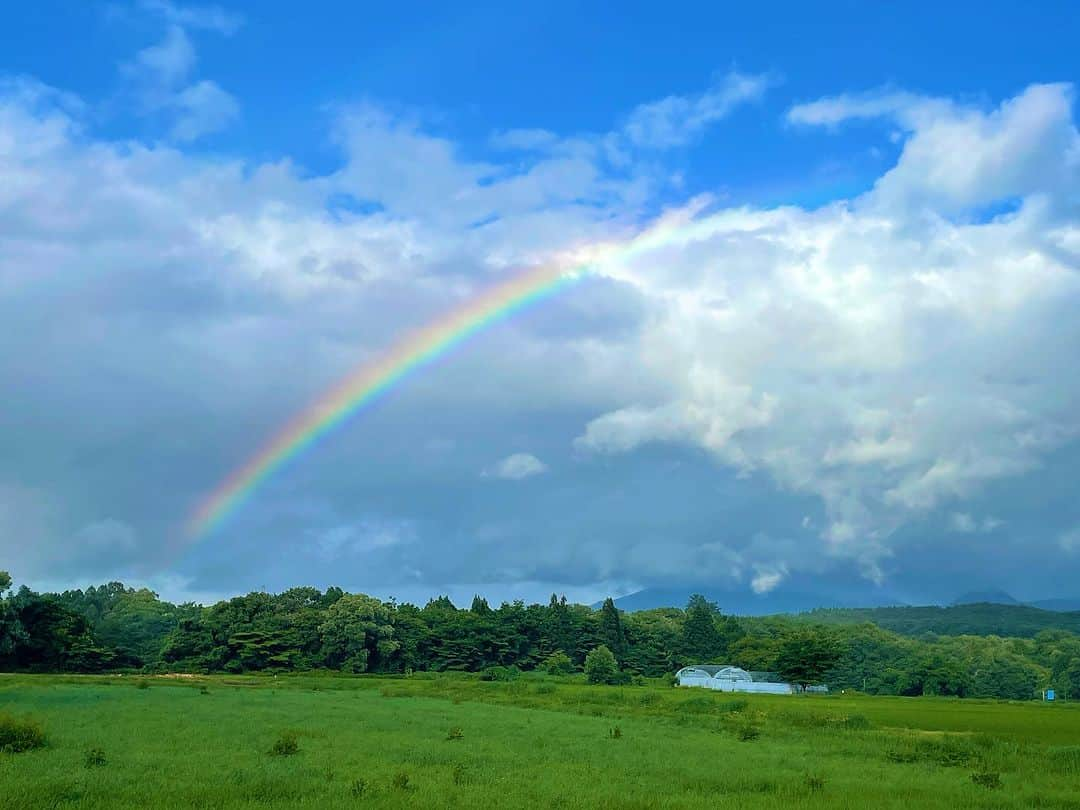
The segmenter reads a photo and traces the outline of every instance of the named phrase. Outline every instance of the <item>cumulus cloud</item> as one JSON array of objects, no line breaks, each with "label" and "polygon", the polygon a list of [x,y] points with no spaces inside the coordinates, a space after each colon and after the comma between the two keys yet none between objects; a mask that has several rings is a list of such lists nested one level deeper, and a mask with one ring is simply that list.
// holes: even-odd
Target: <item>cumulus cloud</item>
[{"label": "cumulus cloud", "polygon": [[[1073,366],[1080,343],[1080,213],[1076,208],[1077,138],[1068,86],[1037,85],[989,110],[903,96],[862,113],[886,117],[903,132],[899,158],[866,195],[816,208],[723,206],[705,199],[677,205],[652,222],[657,183],[649,161],[612,167],[603,143],[674,144],[693,137],[724,108],[719,88],[626,118],[639,128],[556,144],[538,133],[505,137],[503,146],[529,150],[508,163],[473,157],[420,121],[372,105],[342,106],[334,117],[340,166],[317,176],[291,165],[192,155],[176,145],[95,139],[77,102],[28,82],[0,91],[0,319],[6,329],[0,352],[6,406],[0,410],[0,543],[11,566],[44,577],[82,534],[108,545],[114,568],[163,575],[176,560],[166,552],[192,504],[319,392],[411,330],[474,298],[495,279],[589,245],[615,246],[574,293],[498,328],[497,336],[408,381],[412,393],[370,413],[376,435],[342,431],[271,484],[242,511],[242,524],[195,553],[209,575],[180,585],[207,594],[255,557],[295,582],[297,561],[315,559],[336,575],[342,556],[364,557],[364,575],[381,582],[637,582],[703,575],[743,579],[761,593],[826,565],[849,565],[880,579],[907,526],[956,514],[991,532],[983,508],[968,502],[986,488],[1036,469],[1077,436],[1080,392]],[[537,457],[522,452],[485,467],[509,442],[537,450],[561,472],[505,491],[506,510],[489,514],[475,471],[520,478],[546,469]],[[198,85],[178,49],[153,57],[177,96]],[[658,445],[694,451],[712,464],[668,468]],[[776,541],[758,537],[785,497],[793,500],[789,525],[769,528]],[[768,488],[772,495],[725,523],[747,492],[737,486]],[[802,124],[844,123],[840,102],[830,112],[802,113]],[[432,452],[430,441],[455,436],[454,452]],[[576,437],[574,464],[556,460]],[[535,513],[526,503],[547,487]],[[983,210],[1008,200],[1006,213]]]},{"label": "cumulus cloud", "polygon": [[515,453],[501,460],[484,471],[484,475],[509,480],[519,480],[540,474],[546,471],[549,467],[534,455],[527,453]]},{"label": "cumulus cloud", "polygon": [[[1070,87],[1036,85],[989,111],[939,105],[940,117],[915,118],[897,164],[862,198],[809,211],[793,208],[719,210],[699,216],[644,255],[605,270],[642,291],[652,314],[637,345],[642,366],[665,381],[673,395],[656,403],[630,403],[588,423],[577,445],[601,453],[626,452],[651,441],[691,443],[709,449],[719,461],[750,473],[765,471],[781,488],[821,496],[830,520],[822,533],[828,553],[859,558],[871,575],[890,552],[888,537],[915,516],[974,494],[986,483],[1030,470],[1077,434],[1080,391],[1065,368],[1080,345],[1080,330],[1067,313],[1080,302],[1080,268],[1074,189],[1080,175]],[[953,219],[958,206],[983,206],[1006,197],[1019,199],[1017,211],[987,220]]]},{"label": "cumulus cloud", "polygon": [[143,7],[158,14],[168,21],[163,40],[139,51],[134,58],[120,66],[143,114],[164,117],[170,121],[169,134],[176,141],[187,142],[226,128],[239,116],[239,105],[236,99],[215,82],[207,79],[191,81],[197,60],[196,50],[187,32],[187,28],[199,28],[230,35],[239,24],[239,20],[216,8],[183,8],[167,2],[146,2]]}]

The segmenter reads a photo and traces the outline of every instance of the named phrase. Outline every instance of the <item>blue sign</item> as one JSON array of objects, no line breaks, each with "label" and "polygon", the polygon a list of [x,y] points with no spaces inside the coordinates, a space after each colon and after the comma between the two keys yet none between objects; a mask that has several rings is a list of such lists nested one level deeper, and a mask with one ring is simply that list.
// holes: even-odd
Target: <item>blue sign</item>
[{"label": "blue sign", "polygon": [[1047,689],[1045,692],[1045,699],[1048,701],[1055,701],[1055,690],[1051,689]]}]

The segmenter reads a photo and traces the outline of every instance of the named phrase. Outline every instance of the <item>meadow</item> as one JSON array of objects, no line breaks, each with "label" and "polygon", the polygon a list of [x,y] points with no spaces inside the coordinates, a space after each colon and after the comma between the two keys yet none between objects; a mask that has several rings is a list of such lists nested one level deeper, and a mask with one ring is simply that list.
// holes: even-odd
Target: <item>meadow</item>
[{"label": "meadow", "polygon": [[408,677],[315,675],[190,677],[0,675],[0,729],[26,720],[41,725],[45,745],[17,753],[0,753],[0,792],[3,808],[373,807],[736,808],[833,807],[866,808],[1080,808],[1080,705],[850,695],[806,696],[735,695],[671,687],[657,680],[642,686],[590,686],[572,678],[525,676],[511,682],[484,682],[475,676],[418,674]]}]

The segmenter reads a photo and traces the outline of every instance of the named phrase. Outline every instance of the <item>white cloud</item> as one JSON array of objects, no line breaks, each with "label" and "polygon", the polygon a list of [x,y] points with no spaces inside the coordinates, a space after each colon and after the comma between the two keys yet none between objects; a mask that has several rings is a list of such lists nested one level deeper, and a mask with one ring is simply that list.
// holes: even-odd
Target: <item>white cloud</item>
[{"label": "white cloud", "polygon": [[528,453],[515,453],[499,461],[484,471],[483,475],[492,477],[510,480],[519,480],[543,473],[548,469],[547,465],[535,456]]},{"label": "white cloud", "polygon": [[159,15],[170,23],[186,27],[209,30],[225,35],[233,35],[244,23],[242,15],[225,10],[218,6],[190,6],[177,4],[166,0],[141,0],[140,6],[147,11]]},{"label": "white cloud", "polygon": [[786,565],[755,565],[755,573],[750,582],[753,592],[760,595],[768,593],[778,587],[787,576],[788,572]]},{"label": "white cloud", "polygon": [[683,96],[672,95],[659,100],[640,105],[630,114],[623,127],[623,133],[632,145],[645,148],[662,149],[686,145],[699,137],[706,128],[725,117],[737,106],[760,99],[773,80],[766,76],[744,74],[732,70],[702,94]]},{"label": "white cloud", "polygon": [[326,559],[333,560],[348,556],[361,555],[411,542],[415,539],[415,528],[410,521],[400,520],[366,519],[357,523],[337,526],[311,533],[320,554]]},{"label": "white cloud", "polygon": [[143,115],[163,117],[170,122],[169,131],[171,138],[180,142],[187,142],[224,129],[239,117],[240,108],[236,99],[212,80],[189,81],[197,61],[196,50],[184,26],[202,28],[228,34],[234,30],[228,23],[231,18],[217,8],[182,8],[166,2],[147,2],[144,6],[163,15],[170,22],[161,42],[140,50],[132,61],[122,65],[122,72],[129,82]]},{"label": "white cloud", "polygon": [[950,515],[949,526],[953,532],[969,534],[974,533],[989,533],[1004,525],[1002,520],[992,517],[987,517],[979,519],[967,513],[955,512]]},{"label": "white cloud", "polygon": [[187,87],[175,95],[170,105],[176,110],[176,117],[171,130],[173,138],[180,141],[190,141],[210,133],[224,129],[239,116],[239,107],[235,99],[213,82],[205,80]]},{"label": "white cloud", "polygon": [[128,74],[139,81],[171,87],[186,79],[195,66],[196,60],[195,49],[183,28],[173,25],[168,28],[162,41],[139,51],[132,62],[125,64],[124,69]]},{"label": "white cloud", "polygon": [[[1069,87],[1035,86],[988,113],[936,104],[937,116],[914,117],[899,161],[864,198],[808,211],[796,208],[716,210],[676,229],[657,226],[649,249],[600,270],[638,288],[651,314],[635,345],[641,365],[671,393],[655,402],[629,403],[589,422],[577,445],[604,453],[629,451],[650,440],[698,444],[735,469],[767,472],[783,489],[819,495],[830,519],[821,533],[831,554],[860,558],[871,575],[889,551],[889,537],[913,516],[975,494],[986,482],[1023,473],[1040,464],[1043,454],[1080,433],[1080,390],[1065,366],[1080,346],[1080,331],[1070,314],[1080,302],[1080,251],[1075,240],[1079,223],[1067,195],[1080,179]],[[987,221],[946,219],[961,205],[984,205],[1004,197],[1022,200],[1016,212]],[[817,114],[820,120],[840,119],[840,113]]]},{"label": "white cloud", "polygon": [[1080,552],[1080,525],[1060,534],[1058,540],[1059,546],[1065,551],[1069,553]]},{"label": "white cloud", "polygon": [[[793,543],[739,549],[699,535],[607,537],[545,545],[499,541],[438,557],[438,545],[381,543],[379,532],[356,532],[363,516],[336,514],[313,545],[327,556],[355,547],[375,557],[414,547],[416,567],[457,564],[544,582],[576,566],[616,582],[706,570],[750,576],[760,589],[832,557],[856,560],[877,577],[893,549],[897,529],[938,509],[964,514],[966,500],[988,483],[1031,470],[1080,432],[1080,388],[1073,367],[1080,342],[1080,218],[1069,190],[1076,187],[1076,137],[1067,88],[1035,87],[990,112],[940,104],[938,113],[905,123],[900,160],[866,196],[814,209],[720,207],[699,201],[673,209],[566,298],[552,301],[539,318],[518,320],[415,383],[427,413],[466,406],[476,424],[549,411],[596,415],[580,428],[579,449],[609,456],[662,440],[703,448],[721,465],[823,503],[824,515]],[[651,171],[631,162],[612,175],[602,152],[552,150],[507,164],[468,160],[454,142],[375,107],[340,111],[341,169],[309,178],[286,162],[267,164],[194,156],[174,146],[98,140],[87,134],[78,110],[50,90],[0,94],[0,323],[0,376],[12,392],[0,414],[0,433],[27,448],[0,457],[0,496],[25,480],[0,517],[36,541],[34,549],[3,547],[15,564],[40,577],[81,528],[110,514],[131,528],[147,566],[216,472],[224,472],[319,391],[407,331],[473,298],[495,278],[583,244],[623,244],[654,201]],[[489,474],[542,472],[543,462],[524,452],[493,465]],[[1016,211],[992,219],[962,210],[1002,196],[1020,198]],[[326,202],[337,194],[379,204],[377,213],[329,212]],[[350,460],[329,453],[309,464],[338,464],[321,481],[348,478]],[[324,497],[302,475],[279,482],[283,493]],[[292,497],[259,499],[249,514],[276,515]],[[449,465],[455,453],[423,454]],[[1019,168],[997,171],[1006,154]],[[89,477],[72,458],[97,466]],[[484,463],[473,456],[464,479]]]}]

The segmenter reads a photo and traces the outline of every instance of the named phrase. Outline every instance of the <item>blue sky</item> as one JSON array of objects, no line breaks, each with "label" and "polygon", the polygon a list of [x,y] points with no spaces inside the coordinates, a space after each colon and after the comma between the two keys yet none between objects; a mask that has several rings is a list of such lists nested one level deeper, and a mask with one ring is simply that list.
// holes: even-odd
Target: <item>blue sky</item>
[{"label": "blue sky", "polygon": [[[49,588],[124,577],[182,599],[311,582],[419,599],[440,591],[537,598],[556,589],[583,600],[651,585],[714,584],[764,593],[813,582],[855,593],[871,586],[916,602],[975,588],[1004,586],[1023,598],[1071,595],[1080,567],[1080,512],[1072,485],[1080,468],[1077,305],[1080,301],[1080,152],[1075,105],[1079,22],[1069,3],[1011,4],[595,4],[549,3],[511,11],[503,4],[234,4],[208,7],[149,0],[133,3],[44,2],[5,9],[0,34],[0,225],[0,318],[12,326],[0,343],[7,407],[0,414],[0,550],[17,580]],[[176,540],[192,505],[291,415],[356,364],[504,277],[587,243],[627,242],[675,218],[695,227],[636,260],[602,266],[590,282],[484,335],[408,384],[277,476],[220,532],[201,544]]]}]

